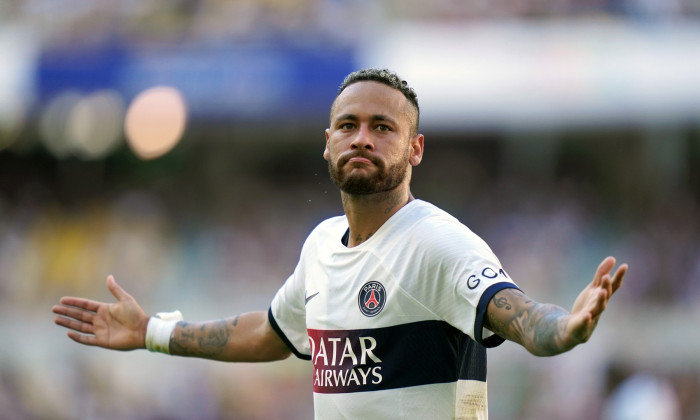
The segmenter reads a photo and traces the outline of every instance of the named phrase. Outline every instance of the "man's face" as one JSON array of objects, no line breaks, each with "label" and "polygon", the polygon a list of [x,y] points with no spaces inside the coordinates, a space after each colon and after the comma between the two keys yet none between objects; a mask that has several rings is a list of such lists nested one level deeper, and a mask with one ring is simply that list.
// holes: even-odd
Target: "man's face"
[{"label": "man's face", "polygon": [[336,99],[331,109],[330,126],[326,131],[327,142],[324,157],[328,162],[330,175],[334,183],[345,193],[356,195],[365,195],[393,190],[404,182],[410,182],[410,168],[420,163],[423,149],[423,135],[411,135],[417,114],[415,109],[400,91],[378,82],[364,81],[349,85]]}]

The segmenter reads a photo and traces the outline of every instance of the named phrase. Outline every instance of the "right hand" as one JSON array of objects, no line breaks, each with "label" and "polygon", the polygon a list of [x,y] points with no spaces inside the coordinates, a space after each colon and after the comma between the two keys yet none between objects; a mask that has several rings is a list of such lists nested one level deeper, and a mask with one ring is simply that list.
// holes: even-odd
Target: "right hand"
[{"label": "right hand", "polygon": [[81,344],[117,350],[129,350],[145,348],[145,338],[147,325],[150,318],[139,305],[136,300],[119,286],[111,274],[106,281],[107,287],[116,299],[117,303],[104,303],[82,298],[70,297],[64,297],[60,299],[60,305],[52,306],[52,312],[58,315],[55,319],[55,324],[68,328],[68,337]]}]

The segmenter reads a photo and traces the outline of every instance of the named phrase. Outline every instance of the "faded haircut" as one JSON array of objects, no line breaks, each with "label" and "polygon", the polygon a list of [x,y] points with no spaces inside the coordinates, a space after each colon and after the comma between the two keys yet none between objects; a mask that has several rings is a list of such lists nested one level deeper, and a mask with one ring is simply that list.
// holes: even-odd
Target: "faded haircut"
[{"label": "faded haircut", "polygon": [[415,108],[416,114],[416,119],[412,128],[412,135],[418,134],[419,117],[420,113],[417,99],[417,95],[413,88],[408,85],[407,81],[402,79],[394,72],[388,69],[366,68],[350,73],[344,80],[340,86],[337,93],[336,98],[349,86],[355,83],[363,81],[374,81],[384,84],[401,92]]}]

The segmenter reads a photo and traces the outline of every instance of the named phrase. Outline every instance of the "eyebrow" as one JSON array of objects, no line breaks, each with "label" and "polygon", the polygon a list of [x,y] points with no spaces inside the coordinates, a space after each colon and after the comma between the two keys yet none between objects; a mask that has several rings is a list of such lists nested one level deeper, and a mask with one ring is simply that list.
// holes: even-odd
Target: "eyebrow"
[{"label": "eyebrow", "polygon": [[[391,124],[396,125],[396,121],[388,116],[381,114],[375,114],[370,117],[370,121],[374,122],[381,121],[385,121]],[[334,119],[334,123],[339,121],[346,120],[355,121],[359,121],[359,117],[355,114],[342,114]]]}]

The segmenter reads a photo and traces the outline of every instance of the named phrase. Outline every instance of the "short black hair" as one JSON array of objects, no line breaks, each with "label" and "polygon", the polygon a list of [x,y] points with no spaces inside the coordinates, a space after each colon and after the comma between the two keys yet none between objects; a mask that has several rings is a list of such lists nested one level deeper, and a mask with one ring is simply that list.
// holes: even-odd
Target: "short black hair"
[{"label": "short black hair", "polygon": [[363,81],[374,81],[384,84],[401,92],[415,108],[416,112],[416,119],[414,128],[414,134],[418,133],[418,124],[420,112],[416,92],[408,85],[407,81],[399,77],[395,72],[388,69],[367,68],[352,72],[346,77],[340,86],[337,93],[336,98],[349,86],[355,83]]}]

